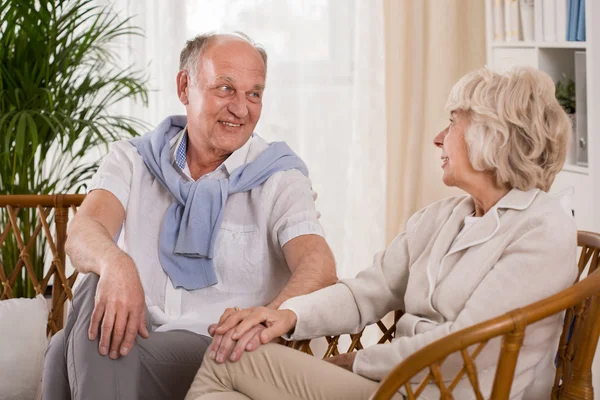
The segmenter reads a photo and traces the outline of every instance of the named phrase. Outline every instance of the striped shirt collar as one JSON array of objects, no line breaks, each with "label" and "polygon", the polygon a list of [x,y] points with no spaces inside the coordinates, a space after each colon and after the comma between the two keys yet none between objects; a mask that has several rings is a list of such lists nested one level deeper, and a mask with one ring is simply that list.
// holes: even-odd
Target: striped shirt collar
[{"label": "striped shirt collar", "polygon": [[[189,176],[189,169],[187,166],[186,160],[188,141],[187,125],[183,130],[172,139],[171,146],[171,158],[174,164],[184,173]],[[229,175],[236,169],[245,163],[247,158],[249,149],[256,134],[253,134],[245,144],[240,148],[232,153],[216,170],[224,168]]]}]

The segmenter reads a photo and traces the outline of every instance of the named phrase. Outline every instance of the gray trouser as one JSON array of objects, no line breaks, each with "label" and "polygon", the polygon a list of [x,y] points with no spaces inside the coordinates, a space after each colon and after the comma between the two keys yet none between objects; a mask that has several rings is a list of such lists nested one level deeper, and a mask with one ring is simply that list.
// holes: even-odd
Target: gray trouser
[{"label": "gray trouser", "polygon": [[[138,337],[133,348],[127,356],[114,360],[99,354],[99,334],[95,341],[90,341],[87,334],[94,304],[98,275],[88,274],[81,283],[74,297],[66,326],[52,338],[45,357],[43,380],[43,400],[86,399],[183,399],[202,361],[205,351],[210,344],[212,338],[182,330],[163,332],[150,332],[148,340]],[[152,323],[147,317],[148,329]]]}]

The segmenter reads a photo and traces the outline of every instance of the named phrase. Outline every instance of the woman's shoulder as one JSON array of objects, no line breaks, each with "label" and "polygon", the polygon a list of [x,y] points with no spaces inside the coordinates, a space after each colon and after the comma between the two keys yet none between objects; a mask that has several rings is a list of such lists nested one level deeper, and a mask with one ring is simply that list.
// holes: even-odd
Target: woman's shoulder
[{"label": "woman's shoulder", "polygon": [[570,228],[574,230],[576,229],[576,224],[570,209],[565,208],[560,195],[550,194],[540,190],[539,192],[531,204],[527,209],[525,213],[529,219],[536,221],[545,225],[558,226],[558,227],[562,226],[566,229]]},{"label": "woman's shoulder", "polygon": [[410,234],[414,233],[418,228],[421,232],[424,228],[427,232],[430,228],[436,229],[445,223],[456,208],[463,203],[472,202],[472,198],[467,195],[460,195],[446,198],[435,202],[423,208],[412,215],[409,219],[406,226],[406,231]]},{"label": "woman's shoulder", "polygon": [[463,195],[459,196],[455,196],[442,199],[435,202],[421,209],[414,214],[411,218],[412,219],[416,217],[420,219],[423,217],[436,219],[439,218],[443,219],[447,219],[449,215],[453,212],[456,207],[465,202],[472,202],[471,197],[467,195]]},{"label": "woman's shoulder", "polygon": [[520,210],[508,210],[501,218],[504,231],[514,237],[513,241],[521,242],[526,238],[535,242],[536,247],[551,254],[572,251],[576,246],[577,228],[573,216],[562,205],[559,197],[540,190],[527,208]]}]

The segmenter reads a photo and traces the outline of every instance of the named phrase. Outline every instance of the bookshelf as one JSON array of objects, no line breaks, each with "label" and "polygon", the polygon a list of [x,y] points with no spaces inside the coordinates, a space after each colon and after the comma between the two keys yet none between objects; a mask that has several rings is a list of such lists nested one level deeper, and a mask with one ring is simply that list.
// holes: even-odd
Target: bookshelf
[{"label": "bookshelf", "polygon": [[[495,27],[494,13],[498,6],[498,0],[486,0],[486,43],[487,65],[496,70],[503,71],[515,66],[532,66],[549,74],[555,82],[563,78],[563,73],[571,78],[576,79],[575,53],[579,54],[578,59],[579,67],[585,65],[585,101],[587,108],[587,115],[580,114],[579,118],[584,118],[587,124],[585,146],[578,150],[587,156],[587,165],[577,162],[577,157],[572,156],[557,177],[550,192],[557,193],[564,192],[568,193],[568,206],[573,209],[578,229],[600,232],[600,156],[600,76],[594,71],[600,71],[600,2],[596,0],[585,0],[586,41],[567,41],[559,35],[552,41],[544,41],[544,32],[540,27],[544,22],[544,16],[540,9],[553,0],[534,0],[533,22],[535,26],[533,40],[523,41],[523,32],[519,41],[496,40],[498,36]],[[581,62],[581,54],[585,52],[585,62]],[[579,145],[575,139],[572,146]],[[600,372],[595,376],[600,379]],[[579,68],[577,76],[581,75]],[[600,380],[596,387],[600,387]]]}]

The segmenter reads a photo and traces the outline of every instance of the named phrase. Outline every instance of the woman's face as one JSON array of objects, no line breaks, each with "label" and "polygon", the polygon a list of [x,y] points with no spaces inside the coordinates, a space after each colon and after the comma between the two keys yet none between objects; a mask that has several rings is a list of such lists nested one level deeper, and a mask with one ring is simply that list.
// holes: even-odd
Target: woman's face
[{"label": "woman's face", "polygon": [[467,191],[470,176],[478,173],[473,168],[469,160],[468,150],[464,135],[470,123],[470,118],[467,112],[460,110],[456,110],[451,113],[449,126],[438,134],[434,139],[434,145],[438,147],[442,150],[441,159],[444,172],[443,179],[444,184],[448,186],[455,186]]}]

